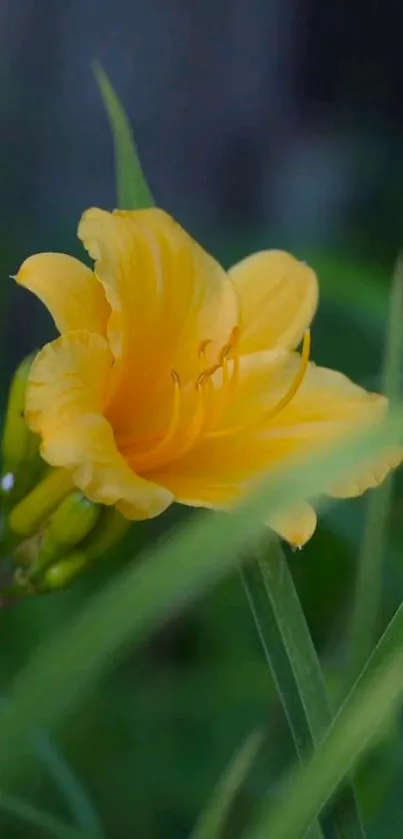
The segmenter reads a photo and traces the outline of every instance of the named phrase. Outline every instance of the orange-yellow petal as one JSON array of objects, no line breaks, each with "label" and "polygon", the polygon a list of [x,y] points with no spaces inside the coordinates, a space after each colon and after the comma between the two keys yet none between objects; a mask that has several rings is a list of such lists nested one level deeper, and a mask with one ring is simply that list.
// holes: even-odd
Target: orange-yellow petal
[{"label": "orange-yellow petal", "polygon": [[[359,433],[360,429],[364,430],[381,423],[386,416],[388,409],[388,400],[382,395],[369,392],[355,384],[344,375],[335,371],[310,364],[304,381],[295,398],[274,421],[277,433],[282,434],[287,427],[291,436],[297,441],[299,436],[301,449],[307,453],[342,437]],[[346,498],[360,495],[370,488],[374,488],[380,484],[391,470],[397,467],[403,461],[403,448],[394,446],[375,458],[369,456],[365,464],[355,469],[341,482],[328,488],[328,494],[335,497]]]},{"label": "orange-yellow petal", "polygon": [[107,341],[100,336],[81,330],[62,337],[45,347],[34,361],[28,385],[26,412],[28,424],[42,437],[41,452],[45,460],[53,466],[65,468],[71,472],[74,483],[93,501],[118,507],[125,516],[132,519],[150,518],[162,512],[172,502],[172,494],[165,488],[155,485],[133,473],[117,449],[112,428],[102,413],[113,360]]},{"label": "orange-yellow petal", "polygon": [[301,548],[312,536],[315,531],[317,523],[317,517],[315,511],[312,506],[305,502],[301,502],[283,513],[272,513],[268,516],[267,525],[295,548]]},{"label": "orange-yellow petal", "polygon": [[69,427],[64,428],[44,439],[41,450],[43,457],[52,465],[66,468],[71,471],[74,483],[94,502],[115,506],[129,520],[142,520],[152,518],[163,512],[173,502],[173,497],[169,490],[136,475],[129,467],[116,447],[112,427],[102,415],[93,413],[81,416]]},{"label": "orange-yellow petal", "polygon": [[97,411],[101,412],[106,397],[108,382],[113,361],[106,339],[99,335],[83,330],[78,330],[67,335],[63,335],[45,346],[35,357],[29,374],[25,415],[30,428],[44,437],[52,434],[61,427],[67,426],[83,414]]},{"label": "orange-yellow petal", "polygon": [[245,259],[233,267],[229,272],[238,296],[240,307],[240,323],[241,327],[239,349],[240,353],[248,353],[280,347],[294,349],[301,341],[304,331],[310,324],[315,313],[318,300],[318,285],[315,273],[306,265],[285,252],[272,250],[257,253]]},{"label": "orange-yellow petal", "polygon": [[19,284],[30,290],[45,304],[53,318],[57,328],[61,333],[82,328],[105,336],[107,322],[110,312],[103,288],[91,270],[76,258],[60,253],[41,253],[29,257],[21,266],[15,278]]},{"label": "orange-yellow petal", "polygon": [[79,226],[79,235],[95,263],[95,270],[104,287],[112,312],[108,327],[108,339],[117,362],[114,374],[113,397],[107,412],[116,430],[150,433],[163,405],[169,404],[172,392],[171,367],[177,371],[183,385],[200,372],[199,348],[202,341],[210,341],[208,348],[212,364],[237,321],[237,299],[232,285],[223,269],[165,212],[155,209],[141,211],[109,213],[99,209],[89,209],[83,216]]},{"label": "orange-yellow petal", "polygon": [[[222,507],[239,499],[255,480],[295,458],[317,452],[343,436],[351,434],[381,421],[387,408],[387,402],[384,397],[366,392],[340,373],[309,365],[305,379],[297,394],[287,407],[276,416],[272,416],[272,410],[295,377],[300,362],[298,354],[280,351],[276,354],[270,353],[258,354],[242,359],[238,387],[232,405],[219,429],[211,431],[184,457],[150,472],[148,477],[170,489],[178,500],[187,504]],[[329,487],[329,493],[341,495],[358,494],[380,482],[387,472],[402,460],[402,452],[394,450],[377,459],[355,472],[347,482],[337,488]],[[310,520],[302,530],[301,537],[313,526],[313,516],[310,512]]]}]

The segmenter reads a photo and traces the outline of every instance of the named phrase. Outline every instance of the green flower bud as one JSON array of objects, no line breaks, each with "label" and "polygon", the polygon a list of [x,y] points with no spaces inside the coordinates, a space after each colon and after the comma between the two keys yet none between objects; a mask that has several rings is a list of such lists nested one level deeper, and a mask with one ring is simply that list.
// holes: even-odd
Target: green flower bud
[{"label": "green flower bud", "polygon": [[43,584],[44,588],[48,590],[50,589],[61,588],[65,586],[75,578],[85,567],[88,561],[86,554],[81,551],[76,551],[68,556],[47,568],[44,575]]},{"label": "green flower bud", "polygon": [[51,564],[60,557],[67,554],[83,541],[92,531],[99,517],[102,507],[90,501],[78,490],[74,490],[65,497],[51,515],[44,527],[41,543],[35,563],[35,568],[39,569],[44,566]]},{"label": "green flower bud", "polygon": [[86,542],[84,546],[89,560],[95,560],[99,558],[120,541],[128,530],[132,523],[121,515],[115,507],[108,507],[103,509],[103,512],[97,527]]},{"label": "green flower bud", "polygon": [[27,495],[11,510],[8,521],[10,530],[13,534],[23,537],[33,536],[49,517],[50,513],[54,510],[72,489],[72,482],[71,477],[65,469],[54,469]]},{"label": "green flower bud", "polygon": [[22,496],[37,479],[38,473],[43,464],[39,454],[39,438],[28,429],[24,414],[27,382],[34,355],[32,355],[22,361],[15,373],[10,389],[3,433],[2,446],[2,475],[0,481],[0,490],[3,495],[13,500]]},{"label": "green flower bud", "polygon": [[[113,507],[107,507],[97,506],[99,521],[94,531],[90,532],[86,540],[80,544],[80,548],[65,556],[57,562],[53,562],[45,569],[40,586],[42,591],[57,588],[61,588],[69,583],[82,571],[100,558],[119,541],[131,526],[131,522],[126,519]],[[67,512],[67,506],[71,496],[67,497],[61,507],[65,506]],[[42,564],[42,550],[38,561]],[[58,509],[53,518],[59,513]]]}]

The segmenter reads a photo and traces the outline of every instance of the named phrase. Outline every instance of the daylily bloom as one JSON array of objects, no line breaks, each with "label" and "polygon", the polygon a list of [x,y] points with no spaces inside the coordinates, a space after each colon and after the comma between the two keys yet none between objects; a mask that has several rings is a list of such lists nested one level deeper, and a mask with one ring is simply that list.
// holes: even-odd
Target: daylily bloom
[{"label": "daylily bloom", "polygon": [[[309,361],[310,339],[309,327],[317,306],[318,288],[314,271],[285,252],[273,251],[258,252],[226,271],[194,241],[169,215],[158,209],[107,212],[100,209],[88,209],[79,223],[78,234],[94,263],[94,271],[68,254],[40,253],[25,260],[15,279],[36,294],[48,308],[61,335],[38,353],[30,372],[25,415],[30,428],[41,437],[41,455],[50,465],[67,470],[73,483],[91,500],[116,507],[129,519],[140,520],[157,516],[174,501],[193,506],[224,508],[237,502],[255,480],[297,454],[306,453],[366,423],[380,421],[388,407],[385,397],[367,392],[340,373],[318,367]],[[304,502],[284,515],[268,516],[268,523],[292,544],[301,545],[313,534],[317,517],[312,507]],[[394,452],[377,465],[330,492],[336,496],[353,496],[377,485],[402,457]],[[301,355],[295,351],[302,341]]]}]

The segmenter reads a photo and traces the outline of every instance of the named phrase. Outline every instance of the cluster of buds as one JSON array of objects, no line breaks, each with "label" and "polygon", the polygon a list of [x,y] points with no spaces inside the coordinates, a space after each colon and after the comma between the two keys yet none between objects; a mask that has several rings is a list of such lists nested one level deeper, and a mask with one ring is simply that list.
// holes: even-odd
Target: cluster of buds
[{"label": "cluster of buds", "polygon": [[2,440],[2,466],[0,482],[1,507],[0,516],[0,592],[5,602],[25,595],[43,593],[66,585],[107,552],[122,538],[130,525],[115,508],[110,508],[91,502],[78,490],[72,486],[71,478],[65,470],[50,468],[40,456],[38,437],[27,428],[24,415],[27,380],[33,356],[22,361],[14,376],[9,394]]}]

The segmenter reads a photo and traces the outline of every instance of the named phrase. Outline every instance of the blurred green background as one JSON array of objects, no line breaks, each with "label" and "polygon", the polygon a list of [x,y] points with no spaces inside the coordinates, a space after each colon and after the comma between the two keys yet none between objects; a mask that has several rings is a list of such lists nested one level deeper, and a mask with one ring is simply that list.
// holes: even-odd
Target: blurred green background
[{"label": "blurred green background", "polygon": [[[334,4],[330,24],[318,2],[235,2],[100,2],[95,15],[76,1],[64,5],[4,1],[0,13],[0,96],[1,312],[2,318],[0,367],[2,408],[14,366],[24,356],[54,335],[52,324],[40,305],[8,278],[30,252],[59,249],[83,257],[74,235],[80,212],[90,204],[113,205],[111,141],[99,94],[90,70],[90,60],[101,57],[131,117],[145,169],[157,199],[227,265],[261,247],[287,247],[312,264],[320,276],[322,300],[313,331],[314,361],[338,368],[368,388],[379,388],[390,278],[400,244],[403,208],[401,50],[393,49],[397,20],[371,4],[363,28],[359,4]],[[252,804],[276,783],[294,756],[291,739],[267,669],[239,579],[236,575],[161,629],[142,653],[127,657],[70,718],[57,741],[89,793],[110,837],[186,837],[233,751],[255,726],[265,726],[268,744],[237,803],[236,818],[228,834],[236,838]],[[344,674],[346,636],[367,498],[339,503],[322,516],[317,534],[301,553],[286,553],[336,704]],[[6,697],[10,680],[40,641],[66,620],[120,566],[183,514],[176,508],[157,521],[134,527],[120,550],[68,590],[3,610],[0,615],[1,694]],[[403,732],[398,725],[391,741],[376,750],[359,774],[359,792],[369,836],[396,839],[402,817]],[[397,477],[385,556],[379,633],[403,597],[403,481]],[[20,784],[25,797],[65,816],[66,803],[39,759]],[[0,814],[1,836],[42,835]]]}]

